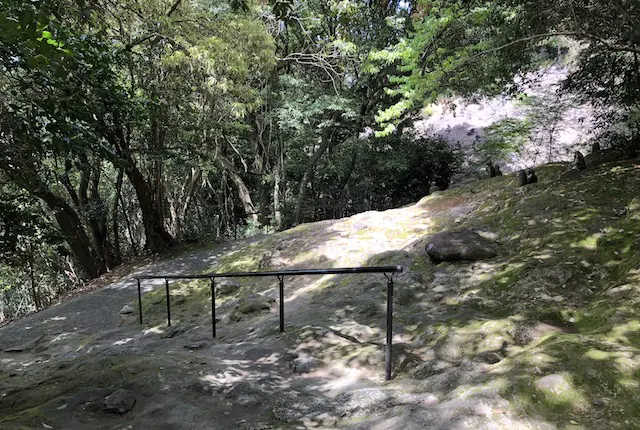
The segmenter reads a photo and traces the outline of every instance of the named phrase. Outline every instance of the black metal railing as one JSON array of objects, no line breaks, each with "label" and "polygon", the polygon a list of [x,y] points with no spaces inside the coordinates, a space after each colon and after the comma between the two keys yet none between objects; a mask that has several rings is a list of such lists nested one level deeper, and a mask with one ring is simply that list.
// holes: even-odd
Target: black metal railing
[{"label": "black metal railing", "polygon": [[403,272],[403,266],[377,266],[372,267],[339,268],[331,269],[297,269],[255,272],[212,273],[199,275],[155,275],[135,277],[138,289],[138,303],[140,324],[143,324],[141,280],[160,279],[165,279],[165,287],[167,318],[167,325],[171,327],[171,308],[169,280],[210,279],[211,295],[212,336],[216,338],[216,329],[215,278],[251,277],[277,277],[279,281],[279,314],[280,332],[284,332],[284,276],[347,274],[382,273],[387,279],[386,342],[385,361],[385,377],[387,381],[391,379],[393,319],[393,291],[394,287],[393,274]]}]

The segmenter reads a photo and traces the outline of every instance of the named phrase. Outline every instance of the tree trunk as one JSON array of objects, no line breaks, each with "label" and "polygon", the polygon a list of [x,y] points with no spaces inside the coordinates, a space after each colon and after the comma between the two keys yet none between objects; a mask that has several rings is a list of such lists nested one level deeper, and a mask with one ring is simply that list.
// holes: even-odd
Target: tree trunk
[{"label": "tree trunk", "polygon": [[157,208],[153,196],[153,192],[137,167],[133,164],[133,160],[129,158],[129,162],[126,168],[126,174],[134,189],[140,206],[146,241],[145,248],[153,252],[160,252],[174,245],[176,240],[166,231],[162,214]]},{"label": "tree trunk", "polygon": [[[252,124],[255,156],[254,161],[255,168],[258,174],[263,175],[268,171],[268,149],[265,145],[264,139],[265,125],[259,121],[257,117],[253,117]],[[269,225],[269,203],[270,203],[267,184],[263,183],[262,176],[258,182],[258,192],[260,208],[258,218],[261,225]]]},{"label": "tree trunk", "polygon": [[116,189],[115,196],[113,201],[112,222],[112,232],[114,240],[114,248],[115,258],[118,262],[122,262],[122,257],[120,245],[118,218],[118,210],[119,202],[121,198],[121,192],[123,180],[124,172],[122,168],[119,168],[116,183]]},{"label": "tree trunk", "polygon": [[319,148],[312,155],[308,162],[300,184],[294,214],[293,226],[298,225],[300,221],[302,205],[307,191],[307,185],[311,179],[316,165],[319,160],[329,147],[331,142],[329,129],[328,128],[323,131]]},{"label": "tree trunk", "polygon": [[134,257],[138,255],[137,245],[136,247],[135,243],[135,239],[133,233],[133,231],[129,217],[126,211],[126,207],[122,198],[121,193],[119,197],[120,201],[120,204],[127,229],[128,232],[133,253]]},{"label": "tree trunk", "polygon": [[339,185],[338,190],[338,195],[336,201],[339,206],[341,201],[344,194],[344,191],[355,169],[358,154],[358,150],[359,149],[355,148],[352,154],[348,170],[343,177]]},{"label": "tree trunk", "polygon": [[214,161],[214,164],[219,168],[226,171],[235,189],[238,200],[242,205],[246,217],[251,218],[253,222],[257,224],[259,222],[258,218],[258,214],[253,203],[248,189],[239,175],[235,171],[231,162],[218,155]]},{"label": "tree trunk", "polygon": [[182,226],[187,213],[195,193],[199,187],[203,172],[202,169],[193,169],[189,174],[189,176],[182,187],[179,192],[178,199],[169,199],[171,216],[170,231],[173,236],[178,239],[182,237]]},{"label": "tree trunk", "polygon": [[38,190],[34,194],[44,201],[47,206],[53,213],[62,233],[70,247],[82,269],[89,278],[96,278],[106,271],[106,268],[91,245],[91,241],[84,230],[82,224],[78,215],[64,199],[54,194],[48,190]]},{"label": "tree trunk", "polygon": [[274,187],[273,194],[274,216],[274,222],[276,230],[279,231],[282,229],[282,217],[280,205],[280,195],[281,191],[280,188],[280,184],[281,180],[280,175],[281,169],[277,166],[274,173]]},{"label": "tree trunk", "polygon": [[[159,198],[158,202],[154,197],[154,189],[150,186],[137,166],[130,153],[128,140],[124,132],[124,128],[120,112],[113,111],[113,129],[103,120],[99,123],[99,127],[104,135],[113,145],[118,156],[118,161],[125,163],[125,173],[134,189],[140,206],[145,236],[145,248],[153,252],[160,252],[174,245],[176,241],[166,229],[164,222],[164,214],[161,209],[163,194]],[[160,135],[157,139],[162,139],[164,135]],[[152,148],[155,142],[151,142]]]},{"label": "tree trunk", "polygon": [[34,273],[34,255],[33,244],[29,241],[29,272],[31,291],[33,300],[37,311],[40,310],[41,306],[37,290],[35,278]]}]

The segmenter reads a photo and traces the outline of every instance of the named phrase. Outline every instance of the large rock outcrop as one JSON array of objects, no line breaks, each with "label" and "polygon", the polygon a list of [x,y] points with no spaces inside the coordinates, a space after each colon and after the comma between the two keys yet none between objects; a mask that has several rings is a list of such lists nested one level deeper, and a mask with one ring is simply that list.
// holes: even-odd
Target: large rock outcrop
[{"label": "large rock outcrop", "polygon": [[426,251],[432,262],[455,261],[460,261],[467,260],[471,261],[489,259],[495,257],[498,253],[496,243],[486,238],[471,230],[461,230],[457,231],[450,231],[438,233],[429,238],[426,245]]}]

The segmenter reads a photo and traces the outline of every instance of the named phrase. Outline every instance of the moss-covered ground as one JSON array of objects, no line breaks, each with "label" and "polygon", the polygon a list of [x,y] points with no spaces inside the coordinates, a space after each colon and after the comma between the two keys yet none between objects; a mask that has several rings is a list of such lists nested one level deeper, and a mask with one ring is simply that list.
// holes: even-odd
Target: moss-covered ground
[{"label": "moss-covered ground", "polygon": [[[482,398],[488,392],[508,403],[499,407],[495,401],[482,418],[497,423],[523,423],[532,428],[544,425],[559,428],[640,428],[640,213],[633,203],[640,190],[640,166],[637,160],[600,165],[572,177],[563,175],[566,165],[546,165],[536,170],[541,182],[518,188],[512,175],[494,178],[431,195],[412,206],[381,212],[367,212],[347,219],[302,225],[263,239],[227,255],[203,273],[222,273],[283,268],[403,265],[406,271],[395,276],[395,325],[394,386],[421,386],[443,404],[456,399]],[[276,338],[293,352],[311,354],[326,365],[356,369],[371,380],[378,381],[382,370],[387,280],[378,274],[285,278],[286,334],[277,334],[277,308],[232,322],[222,319],[217,330],[229,342],[247,337],[253,341]],[[429,235],[441,230],[471,228],[499,242],[499,257],[481,262],[431,263],[423,250]],[[211,292],[209,280],[170,283],[173,321],[184,330],[209,329]],[[221,317],[249,295],[277,298],[277,278],[237,278],[239,286],[215,297]],[[158,288],[143,297],[146,328],[164,332],[165,288]],[[48,389],[65,390],[69,369],[55,372],[39,382],[44,397],[24,399],[22,413],[36,415]],[[349,418],[353,422],[366,422],[380,411]],[[541,383],[560,380],[548,390]]]}]

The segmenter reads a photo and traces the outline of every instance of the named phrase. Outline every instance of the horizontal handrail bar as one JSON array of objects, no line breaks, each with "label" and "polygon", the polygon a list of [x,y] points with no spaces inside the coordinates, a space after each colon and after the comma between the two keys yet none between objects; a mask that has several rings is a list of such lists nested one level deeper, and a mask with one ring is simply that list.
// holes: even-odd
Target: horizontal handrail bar
[{"label": "horizontal handrail bar", "polygon": [[324,269],[295,269],[255,272],[240,272],[214,273],[195,275],[183,274],[185,275],[157,275],[139,276],[133,278],[137,280],[162,279],[199,279],[222,278],[245,277],[285,276],[317,275],[332,274],[367,273],[402,273],[403,267],[399,265],[397,266],[385,266],[363,267]]},{"label": "horizontal handrail bar", "polygon": [[167,324],[171,327],[170,295],[169,280],[190,279],[211,279],[211,299],[212,335],[216,338],[216,329],[215,278],[251,277],[262,277],[277,276],[279,281],[279,310],[280,332],[284,332],[284,276],[343,274],[383,273],[387,279],[387,303],[385,363],[385,379],[390,381],[392,370],[392,348],[393,340],[392,336],[393,326],[393,293],[394,287],[393,274],[403,272],[403,266],[382,266],[324,269],[294,269],[257,272],[240,272],[214,273],[195,275],[157,275],[139,276],[134,278],[137,282],[140,325],[143,324],[141,280],[161,279],[165,280],[165,288],[167,312]]}]

